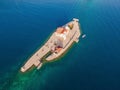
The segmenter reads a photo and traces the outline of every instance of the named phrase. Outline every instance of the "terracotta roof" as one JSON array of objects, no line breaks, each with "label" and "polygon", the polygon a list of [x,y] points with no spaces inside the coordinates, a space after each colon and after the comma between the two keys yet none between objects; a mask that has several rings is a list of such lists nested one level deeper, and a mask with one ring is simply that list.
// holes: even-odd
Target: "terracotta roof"
[{"label": "terracotta roof", "polygon": [[61,47],[57,47],[55,50],[55,52],[59,53],[62,49]]},{"label": "terracotta roof", "polygon": [[60,34],[68,31],[64,28],[62,27],[58,27],[60,28],[57,28],[56,32]]}]

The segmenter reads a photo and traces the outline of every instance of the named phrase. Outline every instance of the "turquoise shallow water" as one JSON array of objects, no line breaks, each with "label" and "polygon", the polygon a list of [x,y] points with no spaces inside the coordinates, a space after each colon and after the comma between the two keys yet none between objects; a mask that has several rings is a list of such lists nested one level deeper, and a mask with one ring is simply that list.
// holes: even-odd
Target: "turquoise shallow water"
[{"label": "turquoise shallow water", "polygon": [[[66,1],[62,0],[58,1],[54,0],[49,1],[37,0],[1,0],[0,3],[0,90],[120,90],[120,70],[119,72],[120,66],[120,47],[119,49],[120,43],[120,7],[119,5],[120,1],[118,0],[74,0]],[[74,17],[79,18],[81,26],[82,32],[86,34],[86,38],[82,39],[81,37],[79,43],[73,45],[67,53],[57,61],[45,64],[40,70],[32,69],[28,72],[24,74],[19,72],[20,68],[23,64],[44,42],[55,29],[71,20]]]}]

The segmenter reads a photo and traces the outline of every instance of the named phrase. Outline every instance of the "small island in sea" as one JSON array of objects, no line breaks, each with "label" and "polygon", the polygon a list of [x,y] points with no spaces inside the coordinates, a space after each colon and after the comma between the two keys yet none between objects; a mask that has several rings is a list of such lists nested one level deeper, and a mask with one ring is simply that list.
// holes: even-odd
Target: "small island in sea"
[{"label": "small island in sea", "polygon": [[79,40],[79,38],[81,34],[80,29],[79,20],[75,18],[72,18],[74,19],[70,22],[69,22],[61,27],[58,27],[54,33],[53,31],[53,33],[44,45],[36,52],[30,57],[23,67],[21,67],[21,72],[25,72],[33,66],[35,66],[38,68],[36,69],[40,69],[43,63],[43,57],[44,57],[46,61],[51,61],[59,57],[71,46],[73,42],[78,42]]}]

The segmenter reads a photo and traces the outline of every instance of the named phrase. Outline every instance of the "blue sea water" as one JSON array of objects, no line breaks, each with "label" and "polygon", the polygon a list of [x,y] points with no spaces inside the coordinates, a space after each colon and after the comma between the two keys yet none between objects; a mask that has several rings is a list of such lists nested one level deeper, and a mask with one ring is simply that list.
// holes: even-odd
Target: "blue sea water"
[{"label": "blue sea water", "polygon": [[[120,0],[58,0],[15,0],[0,0],[0,90],[120,90],[120,4],[119,6]],[[80,20],[81,28],[82,32],[86,34],[86,36],[84,39],[80,38],[80,42],[73,45],[67,53],[57,61],[45,64],[40,70],[33,69],[26,73],[21,73],[20,68],[25,62],[46,40],[50,35],[57,27],[65,24],[75,17]]]}]

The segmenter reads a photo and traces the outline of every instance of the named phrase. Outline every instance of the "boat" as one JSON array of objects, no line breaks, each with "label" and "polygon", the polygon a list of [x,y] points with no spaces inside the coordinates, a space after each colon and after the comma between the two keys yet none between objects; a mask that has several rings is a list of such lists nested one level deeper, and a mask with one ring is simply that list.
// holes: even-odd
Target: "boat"
[{"label": "boat", "polygon": [[50,37],[44,45],[36,52],[30,57],[24,65],[25,66],[21,67],[21,72],[25,72],[31,68],[33,66],[37,67],[37,69],[40,69],[41,68],[43,63],[44,63],[44,62],[43,58],[44,59],[47,61],[51,61],[59,57],[71,46],[73,42],[78,42],[79,40],[80,34],[81,36],[80,28],[79,19],[73,18],[73,20],[62,26],[57,28]]},{"label": "boat", "polygon": [[82,35],[82,38],[85,38],[86,36],[86,34]]}]

